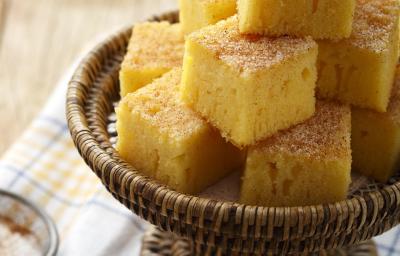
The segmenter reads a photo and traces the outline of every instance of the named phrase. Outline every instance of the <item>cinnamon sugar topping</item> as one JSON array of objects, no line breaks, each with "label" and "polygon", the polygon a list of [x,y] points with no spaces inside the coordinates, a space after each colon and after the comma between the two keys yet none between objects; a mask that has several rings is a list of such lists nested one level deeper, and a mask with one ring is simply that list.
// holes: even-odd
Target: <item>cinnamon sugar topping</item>
[{"label": "cinnamon sugar topping", "polygon": [[358,0],[356,7],[352,34],[350,38],[345,40],[349,43],[360,48],[366,48],[378,52],[385,50],[390,42],[393,36],[399,36],[394,33],[397,29],[399,17],[399,4],[397,0]]},{"label": "cinnamon sugar topping", "polygon": [[344,157],[350,155],[350,142],[351,116],[350,107],[334,102],[322,101],[318,101],[316,107],[316,114],[311,118],[305,122],[285,131],[280,132],[254,147],[255,150],[272,153],[280,153],[298,155],[305,157],[316,159],[332,159]]},{"label": "cinnamon sugar topping", "polygon": [[193,133],[195,131],[203,128],[207,126],[204,120],[202,119],[196,114],[180,100],[178,91],[182,72],[181,68],[176,68],[171,71],[149,85],[140,89],[134,93],[127,95],[121,102],[121,104],[127,104],[133,113],[138,114],[144,119],[145,119],[159,129],[161,133],[167,134],[173,138],[182,138]]},{"label": "cinnamon sugar topping", "polygon": [[42,255],[37,239],[31,231],[26,228],[20,226],[15,223],[9,218],[0,216],[0,255],[9,256],[28,255],[33,256],[37,256]]},{"label": "cinnamon sugar topping", "polygon": [[179,24],[174,24],[172,25],[167,22],[148,22],[139,24],[134,27],[132,33],[132,37],[128,47],[128,52],[124,59],[123,66],[131,68],[152,67],[174,67],[181,66],[183,57],[184,47],[184,38]]},{"label": "cinnamon sugar topping", "polygon": [[286,60],[294,56],[304,53],[318,45],[309,37],[305,38],[296,38],[287,36],[275,38],[262,36],[248,36],[240,34],[238,24],[238,17],[234,16],[226,20],[222,21],[213,26],[206,27],[190,35],[188,39],[196,42],[211,51],[216,57],[240,70],[254,71],[274,65]]}]

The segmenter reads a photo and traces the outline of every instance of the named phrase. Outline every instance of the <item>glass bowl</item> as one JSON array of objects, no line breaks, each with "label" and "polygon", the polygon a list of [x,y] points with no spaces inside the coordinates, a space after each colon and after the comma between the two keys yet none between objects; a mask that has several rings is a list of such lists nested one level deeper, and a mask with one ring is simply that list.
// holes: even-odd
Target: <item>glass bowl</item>
[{"label": "glass bowl", "polygon": [[34,204],[20,196],[0,189],[0,255],[36,255],[53,256],[57,254],[59,243],[59,236],[55,224],[45,212]]}]

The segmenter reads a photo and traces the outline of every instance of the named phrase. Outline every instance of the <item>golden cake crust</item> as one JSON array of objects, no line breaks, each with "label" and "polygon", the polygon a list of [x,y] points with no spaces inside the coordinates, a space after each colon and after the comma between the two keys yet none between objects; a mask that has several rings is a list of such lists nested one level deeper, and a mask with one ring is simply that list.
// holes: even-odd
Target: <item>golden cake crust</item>
[{"label": "golden cake crust", "polygon": [[159,129],[161,133],[167,134],[173,138],[184,138],[188,135],[193,134],[193,131],[205,128],[205,123],[195,112],[185,105],[182,102],[179,98],[179,88],[181,75],[182,71],[181,68],[176,68],[171,71],[147,86],[140,89],[134,93],[129,94],[123,98],[120,104],[127,104],[131,112],[138,114],[144,119]]},{"label": "golden cake crust", "polygon": [[[177,67],[182,65],[182,62],[184,50],[184,38],[181,29],[180,24],[171,24],[167,22],[146,22],[135,26],[134,27],[132,33],[132,37],[129,43],[127,55],[125,56],[123,64],[122,63],[123,68],[127,68],[131,69],[147,67]],[[157,52],[153,51],[157,48]]]},{"label": "golden cake crust", "polygon": [[357,6],[356,6],[352,33],[349,39],[345,39],[348,43],[358,48],[369,49],[376,52],[380,52],[386,49],[391,40],[391,33],[398,24],[399,8],[399,4],[397,0],[357,0]]},{"label": "golden cake crust", "polygon": [[388,111],[386,114],[390,116],[390,117],[396,124],[400,126],[400,65],[398,65],[396,71],[396,78],[395,82],[393,86],[391,99],[388,107]]},{"label": "golden cake crust", "polygon": [[[335,102],[325,101],[317,101],[316,108],[316,114],[311,118],[305,122],[287,130],[278,133],[266,140],[253,147],[254,150],[269,153],[286,153],[292,155],[300,155],[307,158],[320,159],[334,159],[347,157],[350,153],[350,125],[351,112],[349,107]],[[337,136],[342,136],[346,134],[344,138]]]},{"label": "golden cake crust", "polygon": [[273,38],[256,35],[241,35],[239,29],[238,17],[236,15],[211,27],[207,27],[195,32],[188,36],[188,39],[202,45],[215,54],[217,58],[237,68],[242,71],[256,71],[277,64],[294,55],[305,53],[318,45],[309,37],[305,38],[297,38],[286,36],[277,38]]},{"label": "golden cake crust", "polygon": [[198,1],[202,4],[214,4],[220,2],[224,2],[220,0],[200,0]]}]

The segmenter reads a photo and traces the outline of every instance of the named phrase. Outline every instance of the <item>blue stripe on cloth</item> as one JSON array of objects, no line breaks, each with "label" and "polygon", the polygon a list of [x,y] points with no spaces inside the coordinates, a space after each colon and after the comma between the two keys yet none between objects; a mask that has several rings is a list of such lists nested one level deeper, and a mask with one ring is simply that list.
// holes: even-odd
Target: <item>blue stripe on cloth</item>
[{"label": "blue stripe on cloth", "polygon": [[23,174],[25,172],[22,170],[20,170],[10,165],[0,164],[0,167],[4,167],[5,170],[11,171],[18,174],[18,175],[34,185],[39,190],[47,194],[60,203],[64,204],[70,207],[78,208],[83,207],[87,207],[91,205],[95,205],[121,216],[122,216],[132,221],[133,224],[141,230],[144,231],[144,229],[133,217],[131,213],[127,212],[123,212],[108,205],[98,200],[92,199],[87,202],[81,203],[77,203],[70,200],[62,197],[53,192],[42,185],[38,182],[28,176]]},{"label": "blue stripe on cloth", "polygon": [[393,255],[400,255],[400,250],[396,250],[396,249],[390,246],[383,245],[381,244],[377,244],[378,249],[381,251],[385,251],[387,254],[388,256],[393,250],[393,253],[396,253]]},{"label": "blue stripe on cloth", "polygon": [[21,170],[12,166],[4,164],[1,164],[0,167],[4,167],[7,170],[11,171],[15,173],[20,177],[25,179],[36,187],[43,192],[46,193],[58,201],[69,206],[77,207],[81,207],[85,204],[83,203],[76,203],[67,199],[65,199],[52,192],[52,191],[41,184],[32,178],[26,175],[24,170]]},{"label": "blue stripe on cloth", "polygon": [[400,241],[400,228],[396,233],[395,238],[393,242],[389,251],[389,256],[395,255],[399,255],[400,252],[396,251],[396,247]]},{"label": "blue stripe on cloth", "polygon": [[41,159],[45,152],[51,148],[62,136],[66,132],[67,128],[68,127],[61,127],[60,129],[55,136],[53,136],[47,144],[22,168],[23,171],[18,172],[17,176],[9,183],[8,188],[9,189],[11,189],[23,175],[24,175],[25,171],[29,170],[37,161]]},{"label": "blue stripe on cloth", "polygon": [[68,129],[67,124],[59,120],[49,116],[40,116],[37,120],[41,121],[45,121],[55,125],[59,127],[59,130],[56,135],[52,137],[48,143],[44,146],[42,150],[37,153],[27,165],[20,169],[12,166],[0,163],[0,167],[4,167],[4,169],[16,173],[15,177],[8,186],[8,189],[10,189],[17,183],[20,178],[24,178],[31,183],[42,192],[47,194],[57,201],[71,207],[79,208],[80,207],[87,207],[91,205],[95,205],[101,208],[116,214],[124,217],[131,221],[139,230],[144,231],[144,227],[140,223],[136,221],[131,212],[124,212],[104,203],[93,198],[87,202],[83,203],[76,203],[70,200],[63,198],[41,184],[32,178],[26,175],[25,172],[31,168],[36,162],[40,160],[43,155],[60,139]]},{"label": "blue stripe on cloth", "polygon": [[57,119],[50,116],[41,116],[36,120],[41,120],[46,121],[58,126],[68,128],[68,127],[67,123]]}]

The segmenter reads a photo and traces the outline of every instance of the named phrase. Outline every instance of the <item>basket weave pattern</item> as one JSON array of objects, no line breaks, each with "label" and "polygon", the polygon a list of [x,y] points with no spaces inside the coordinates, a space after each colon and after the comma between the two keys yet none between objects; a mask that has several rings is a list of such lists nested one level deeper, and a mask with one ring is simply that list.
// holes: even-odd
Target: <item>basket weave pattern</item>
[{"label": "basket weave pattern", "polygon": [[[90,167],[102,181],[113,196],[136,214],[162,229],[193,240],[203,251],[220,252],[229,254],[233,252],[287,254],[302,252],[313,252],[322,249],[338,248],[369,239],[388,230],[400,222],[400,176],[393,178],[389,184],[370,184],[361,189],[356,189],[348,200],[334,204],[304,207],[282,208],[257,207],[228,202],[210,200],[182,194],[171,190],[151,179],[143,176],[131,166],[122,160],[114,148],[115,135],[113,131],[114,119],[112,115],[119,93],[118,71],[131,33],[131,28],[127,28],[111,36],[91,51],[81,63],[70,81],[67,98],[67,118],[72,137],[80,153]],[[171,13],[152,19],[177,22],[178,17],[177,13]]]},{"label": "basket weave pattern", "polygon": [[[192,242],[186,239],[178,237],[172,233],[162,231],[152,226],[146,233],[143,238],[143,242],[140,256],[181,256],[204,255],[206,252],[197,251]],[[315,253],[308,254],[308,256],[376,256],[378,255],[375,244],[371,239],[370,241],[363,242],[355,246],[347,247],[339,249],[335,249],[328,251],[322,251]],[[239,253],[234,254],[238,255]]]}]

